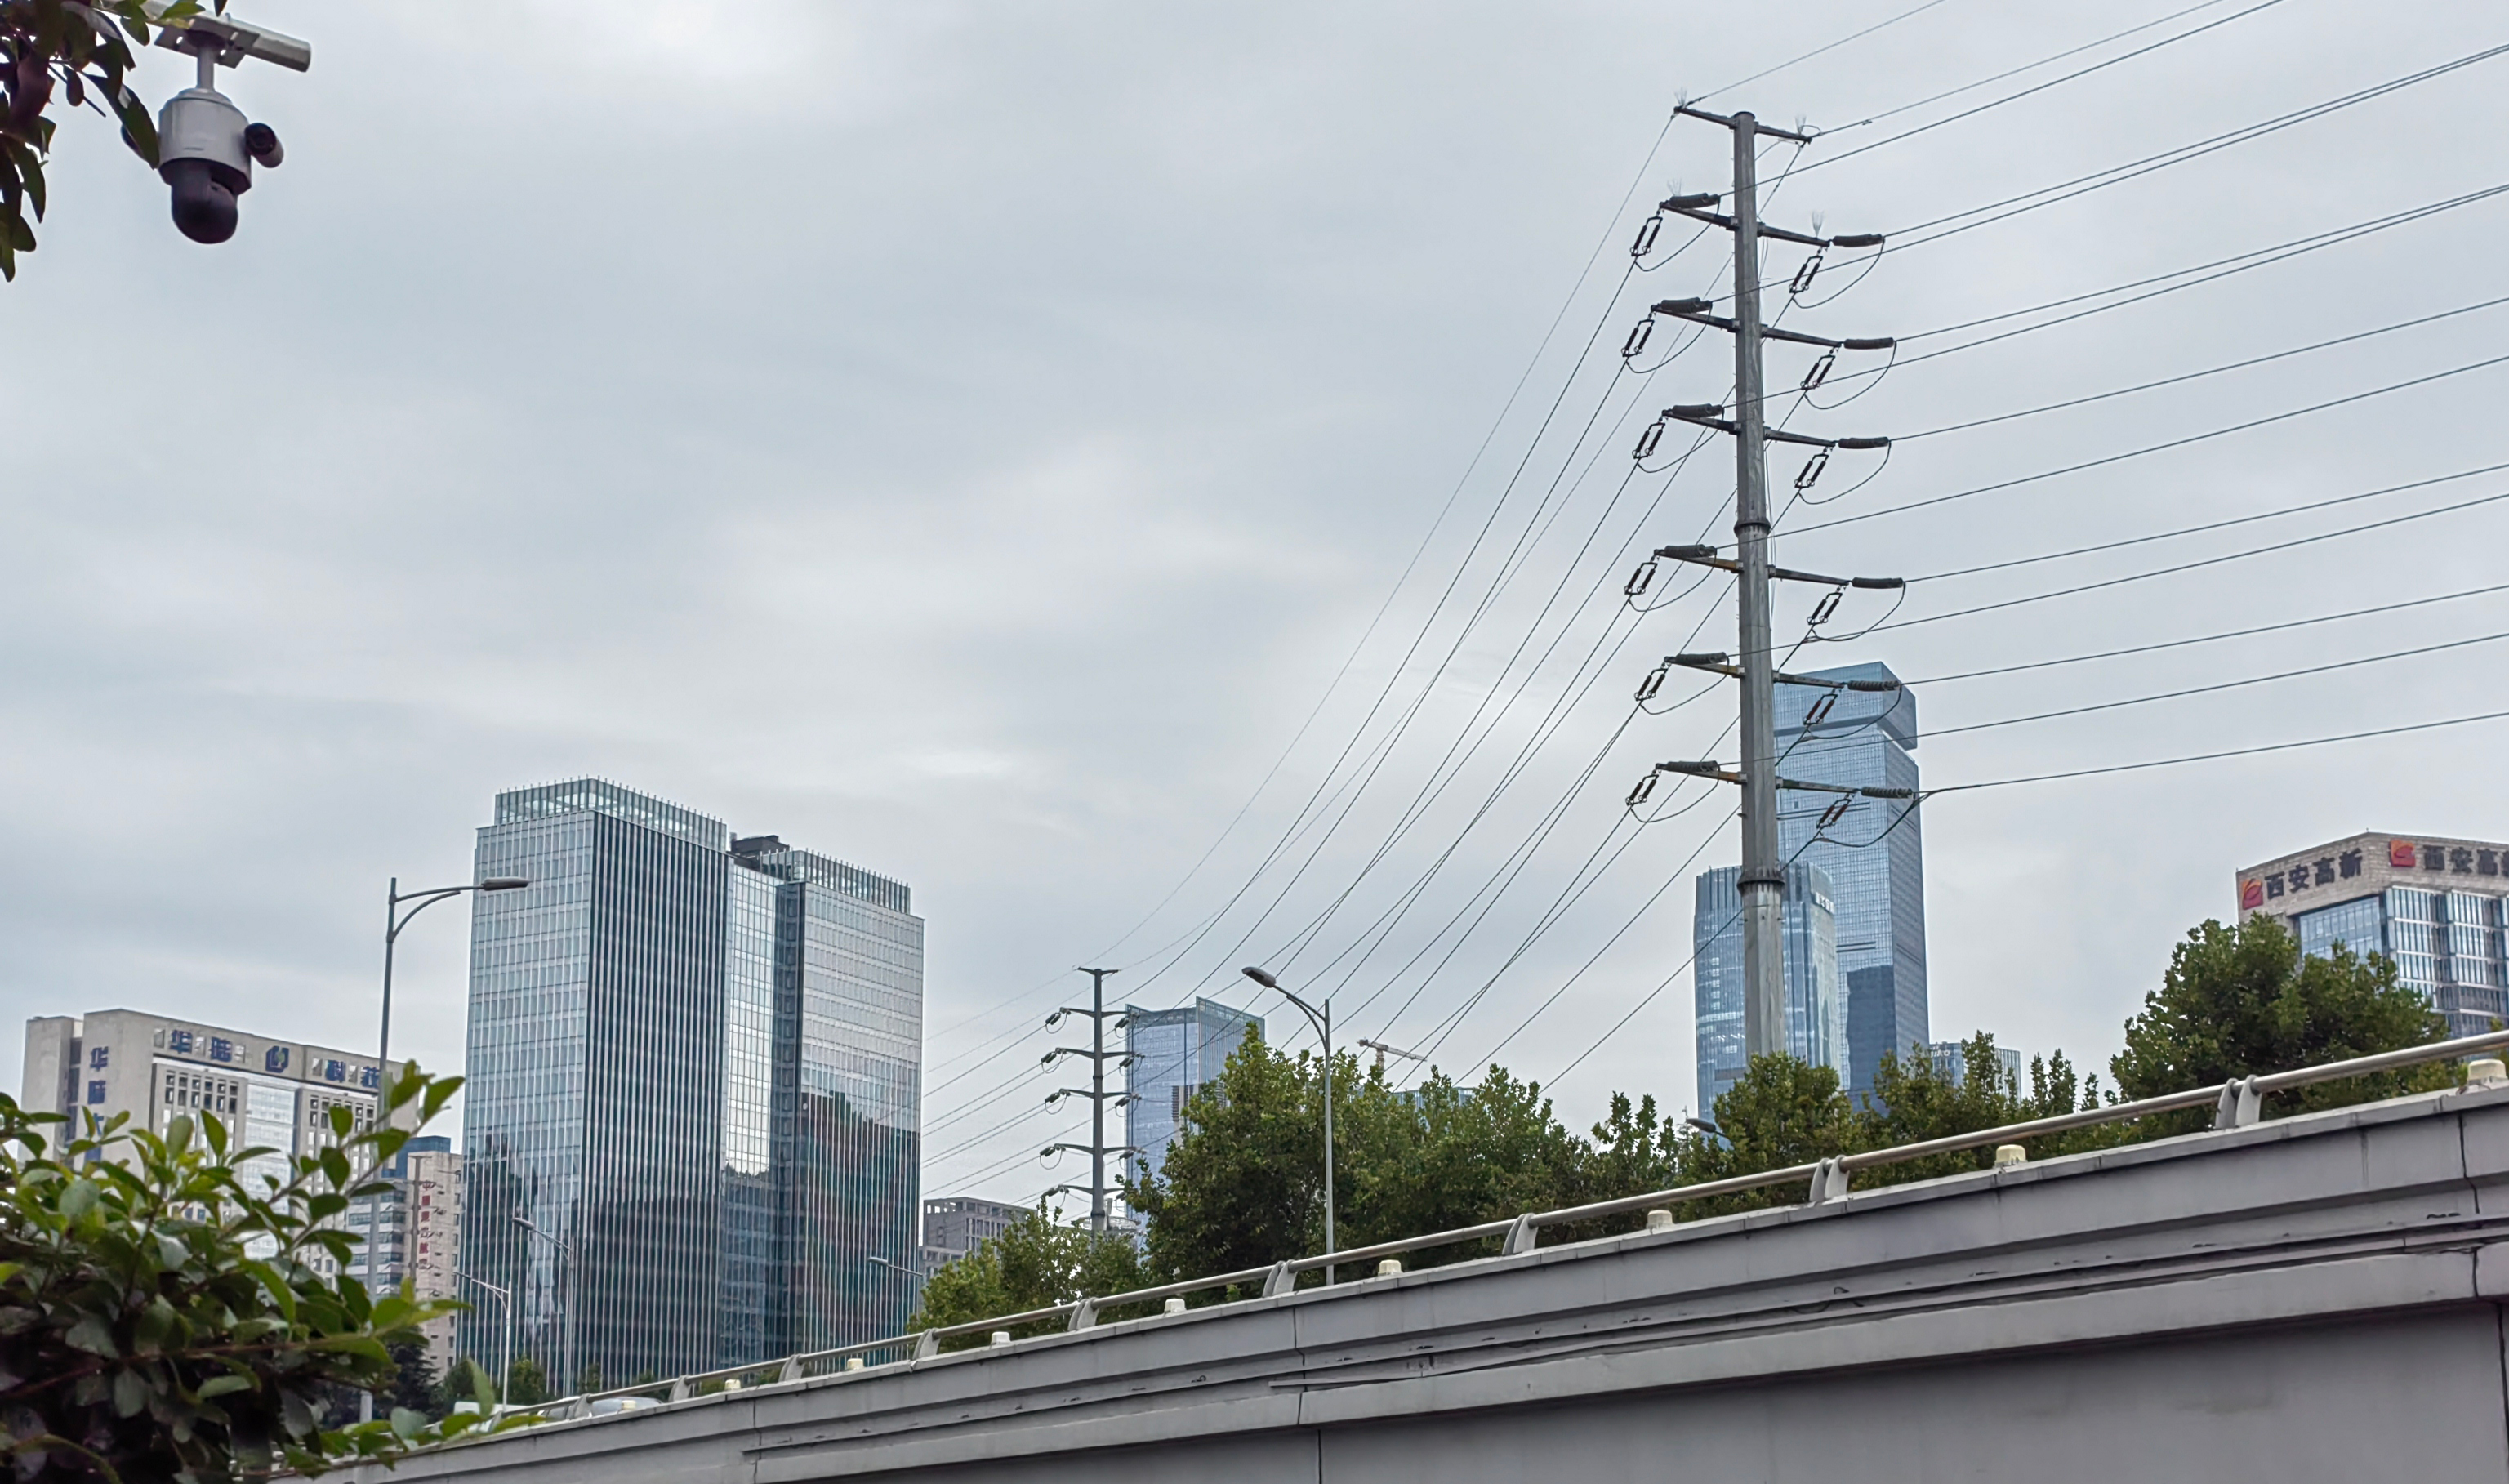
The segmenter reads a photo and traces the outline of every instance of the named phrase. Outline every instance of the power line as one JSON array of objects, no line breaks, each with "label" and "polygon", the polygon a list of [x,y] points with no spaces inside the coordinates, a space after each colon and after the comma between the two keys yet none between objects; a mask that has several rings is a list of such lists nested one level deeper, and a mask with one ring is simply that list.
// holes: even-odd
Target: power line
[{"label": "power line", "polygon": [[2089,583],[1876,625],[1866,633],[1896,630],[2093,591],[2311,544],[2509,500],[2509,490],[2461,502],[2405,514],[2307,537]]},{"label": "power line", "polygon": [[2302,668],[2166,691],[1957,726],[1929,728],[1926,740],[1937,740],[1945,736],[2086,714],[2245,687],[2507,640],[2509,630],[2485,635],[2447,641],[2384,653],[2318,664]]},{"label": "power line", "polygon": [[1803,166],[1794,173],[1805,173],[1977,115],[2205,33],[2279,4],[2282,0],[2262,0],[2248,8],[2142,47],[1976,106]]},{"label": "power line", "polygon": [[2509,718],[2509,709],[2308,739],[2154,760],[1945,786],[1926,791],[1929,796],[2142,770],[2310,748],[2359,740],[2434,730]]},{"label": "power line", "polygon": [[2160,170],[2486,61],[2509,52],[2507,43],[2202,140],[2046,187],[1899,229],[1890,234],[1897,250],[1905,250]]},{"label": "power line", "polygon": [[2068,657],[2029,662],[1905,681],[1901,684],[1910,687],[1942,685],[1966,680],[2017,673],[2137,654],[2312,626],[2499,592],[2509,591],[2509,583],[2499,583],[2452,593],[2242,629],[2211,633]]},{"label": "power line", "polygon": [[1877,23],[1735,82],[1722,86],[1688,101],[1700,102],[1773,75],[1905,20],[1942,4],[1946,0],[1925,0],[1925,2]]},{"label": "power line", "polygon": [[2251,524],[2434,486],[2509,468],[2509,461],[2432,477],[2222,520],[2056,551],[2010,559],[1907,578],[1912,583],[1936,581],[2004,570]]},{"label": "power line", "polygon": [[1984,427],[2181,384],[2421,326],[2509,303],[2509,296],[2498,297],[2318,342],[2178,375],[1996,415],[1892,436],[1893,444]]},{"label": "power line", "polygon": [[1954,501],[2187,446],[2348,405],[2509,362],[2509,354],[2502,354],[2336,398],[2083,462],[1952,493],[1797,528],[1789,534],[1799,536]]},{"label": "power line", "polygon": [[1862,120],[1819,131],[1815,137],[1825,137],[1929,105],[2092,50],[2228,2],[2224,0],[2201,0],[2196,4],[1987,77],[1867,116]]}]

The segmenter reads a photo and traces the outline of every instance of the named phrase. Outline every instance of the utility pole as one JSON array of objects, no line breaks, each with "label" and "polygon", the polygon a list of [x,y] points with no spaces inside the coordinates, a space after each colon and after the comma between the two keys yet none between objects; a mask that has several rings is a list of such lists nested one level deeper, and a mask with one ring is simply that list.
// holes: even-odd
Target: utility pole
[{"label": "utility pole", "polygon": [[1735,320],[1736,524],[1740,622],[1742,859],[1739,878],[1742,916],[1746,1057],[1774,1054],[1784,1047],[1784,980],[1782,956],[1783,866],[1779,860],[1775,780],[1775,724],[1766,470],[1756,149],[1760,129],[1750,111],[1732,115]]},{"label": "utility pole", "polygon": [[1092,1161],[1090,1222],[1092,1233],[1105,1234],[1109,1226],[1105,1163],[1108,1153],[1132,1149],[1131,1145],[1108,1146],[1105,1126],[1107,1098],[1115,1097],[1119,1106],[1128,1099],[1124,1094],[1109,1094],[1105,1087],[1106,1062],[1110,1059],[1127,1060],[1126,1053],[1108,1051],[1105,1046],[1106,1018],[1111,1015],[1121,1017],[1122,1011],[1109,1011],[1105,1005],[1104,979],[1120,971],[1109,968],[1080,968],[1093,979],[1092,1006],[1088,1008],[1068,1007],[1058,1009],[1045,1022],[1050,1031],[1067,1016],[1088,1016],[1092,1022],[1092,1044],[1088,1049],[1057,1047],[1046,1055],[1042,1064],[1050,1065],[1063,1056],[1086,1057],[1092,1064],[1090,1089],[1060,1089],[1046,1099],[1049,1107],[1067,1096],[1084,1096],[1092,1101],[1092,1133],[1089,1145],[1050,1144],[1041,1153],[1042,1158],[1063,1149],[1088,1153]]},{"label": "utility pole", "polygon": [[[1807,145],[1809,135],[1761,125],[1748,110],[1722,117],[1684,105],[1675,112],[1726,127],[1733,136],[1732,215],[1714,213],[1715,194],[1675,196],[1658,207],[1726,228],[1734,237],[1734,313],[1730,318],[1713,315],[1708,300],[1664,301],[1651,312],[1726,329],[1735,341],[1733,416],[1714,404],[1676,406],[1662,415],[1731,433],[1736,444],[1736,556],[1719,561],[1712,546],[1663,547],[1655,555],[1718,567],[1734,573],[1739,590],[1738,665],[1722,653],[1670,656],[1665,662],[1729,673],[1741,682],[1741,764],[1732,774],[1710,761],[1661,764],[1657,770],[1721,778],[1741,785],[1741,858],[1739,878],[1743,943],[1745,1054],[1756,1057],[1785,1050],[1786,1005],[1782,933],[1785,864],[1780,856],[1777,795],[1787,783],[1778,777],[1774,686],[1783,679],[1776,673],[1770,585],[1773,576],[1854,586],[1900,586],[1898,579],[1840,579],[1772,569],[1769,548],[1772,522],[1767,490],[1766,445],[1772,440],[1849,450],[1887,447],[1888,438],[1822,439],[1767,427],[1763,343],[1773,339],[1846,350],[1889,349],[1891,340],[1831,340],[1763,325],[1761,240],[1770,237],[1818,249],[1882,245],[1878,234],[1822,238],[1763,226],[1758,215],[1756,147],[1764,135]],[[1661,435],[1662,418],[1639,447],[1641,459]],[[1642,782],[1630,804],[1643,800],[1648,782]]]}]

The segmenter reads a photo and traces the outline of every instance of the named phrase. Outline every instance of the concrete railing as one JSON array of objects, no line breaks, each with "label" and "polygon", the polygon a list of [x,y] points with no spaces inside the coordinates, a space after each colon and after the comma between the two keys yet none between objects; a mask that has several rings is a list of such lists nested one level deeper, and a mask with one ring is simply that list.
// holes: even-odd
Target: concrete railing
[{"label": "concrete railing", "polygon": [[[930,1358],[946,1341],[982,1334],[1002,1346],[1019,1327],[1061,1320],[1069,1332],[1093,1329],[1103,1312],[1159,1304],[1166,1314],[1189,1313],[1182,1301],[1194,1295],[1259,1283],[1266,1298],[1291,1292],[1308,1273],[1361,1264],[1398,1260],[1405,1254],[1500,1238],[1502,1257],[1532,1251],[1543,1230],[1643,1212],[1665,1214],[1649,1228],[1668,1225],[1676,1205],[1791,1184],[1805,1184],[1809,1205],[1837,1201],[1847,1194],[1853,1172],[1939,1155],[2011,1144],[2073,1130],[2212,1105],[2216,1130],[2258,1123],[2266,1094],[2509,1048],[2509,1031],[2499,1031],[2255,1077],[1941,1138],[1851,1154],[1745,1175],[1503,1219],[1248,1269],[1075,1301],[786,1357],[578,1395],[517,1410],[563,1419],[690,1398],[707,1391],[787,1384],[833,1373]],[[2496,1062],[2480,1081],[2500,1081]]]}]

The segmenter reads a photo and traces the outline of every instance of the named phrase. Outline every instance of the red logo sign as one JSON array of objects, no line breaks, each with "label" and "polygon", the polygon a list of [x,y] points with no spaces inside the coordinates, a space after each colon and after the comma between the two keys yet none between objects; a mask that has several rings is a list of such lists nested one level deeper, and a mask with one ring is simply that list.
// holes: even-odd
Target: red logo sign
[{"label": "red logo sign", "polygon": [[2262,907],[2265,900],[2265,889],[2262,879],[2248,879],[2240,883],[2240,906],[2242,909],[2254,909]]},{"label": "red logo sign", "polygon": [[2389,846],[2390,868],[2405,870],[2414,869],[2417,862],[2417,851],[2415,842],[2404,840],[2391,840]]}]

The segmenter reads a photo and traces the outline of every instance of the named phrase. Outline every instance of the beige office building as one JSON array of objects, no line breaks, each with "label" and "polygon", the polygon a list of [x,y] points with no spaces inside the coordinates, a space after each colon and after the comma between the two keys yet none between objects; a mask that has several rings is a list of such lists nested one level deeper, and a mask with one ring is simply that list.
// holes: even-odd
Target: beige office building
[{"label": "beige office building", "polygon": [[[332,1108],[348,1108],[357,1130],[373,1127],[387,1071],[396,1074],[402,1063],[380,1069],[373,1057],[298,1041],[275,1039],[188,1020],[119,1009],[28,1020],[19,1104],[74,1117],[129,1115],[132,1125],[163,1132],[175,1113],[212,1114],[240,1132],[243,1144],[274,1149],[250,1173],[287,1179],[285,1157],[310,1154],[337,1141],[330,1121]],[[307,1260],[327,1272],[334,1264],[318,1251]]]}]

